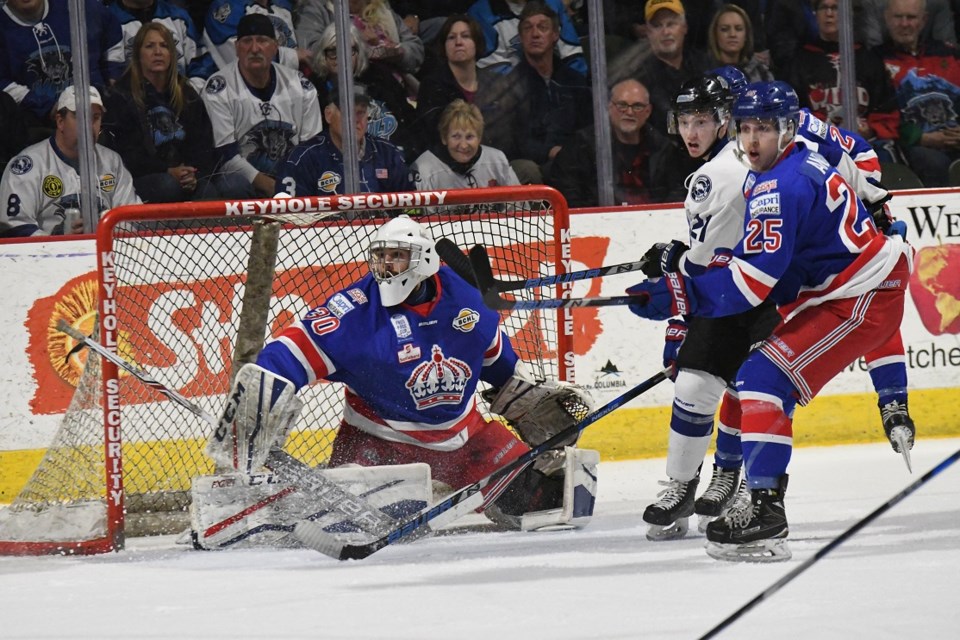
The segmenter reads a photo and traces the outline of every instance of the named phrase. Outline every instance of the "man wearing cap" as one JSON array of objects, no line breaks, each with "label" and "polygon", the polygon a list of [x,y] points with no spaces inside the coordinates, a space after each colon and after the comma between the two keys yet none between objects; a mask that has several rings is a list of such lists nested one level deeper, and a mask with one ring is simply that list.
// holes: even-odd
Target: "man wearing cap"
[{"label": "man wearing cap", "polygon": [[322,131],[321,114],[315,87],[298,72],[273,62],[278,47],[272,22],[263,14],[247,14],[238,24],[236,47],[237,60],[209,78],[201,94],[213,127],[214,143],[221,156],[224,172],[240,174],[250,183],[249,193],[235,194],[239,197],[273,196],[278,190],[275,181],[276,172],[292,148],[302,140],[315,136]]},{"label": "man wearing cap", "polygon": [[652,108],[650,122],[659,131],[667,133],[667,115],[671,108],[671,101],[685,81],[699,76],[708,69],[708,60],[703,52],[685,46],[687,27],[685,11],[681,0],[647,0],[645,7],[646,34],[650,47],[650,54],[639,66],[635,75],[649,90]]},{"label": "man wearing cap", "polygon": [[[328,126],[326,131],[298,145],[283,164],[278,175],[277,184],[278,189],[292,196],[321,196],[344,193],[343,184],[343,143],[341,117],[339,106],[339,90],[335,87],[330,93],[322,115]],[[408,169],[398,148],[386,141],[366,134],[370,97],[363,85],[354,85],[354,123],[359,144],[359,191],[367,193],[410,191],[415,189],[409,177]]]},{"label": "man wearing cap", "polygon": [[[8,163],[0,181],[0,200],[3,204],[0,214],[0,237],[19,237],[33,235],[57,235],[83,232],[82,221],[65,225],[68,210],[79,210],[81,185],[79,171],[78,127],[76,113],[77,102],[74,87],[69,85],[60,95],[54,110],[55,133],[51,138],[29,146]],[[95,144],[95,157],[98,191],[97,210],[101,213],[116,206],[141,203],[134,190],[132,179],[118,154],[99,144]],[[91,131],[94,141],[99,135],[104,108],[100,93],[96,88],[89,88]]]},{"label": "man wearing cap", "polygon": [[266,17],[272,25],[278,45],[276,61],[280,64],[291,69],[297,69],[303,64],[309,64],[311,53],[308,49],[299,47],[294,27],[293,8],[294,2],[290,0],[216,0],[210,2],[203,25],[202,43],[204,52],[200,66],[210,73],[223,69],[236,60],[235,49],[235,42],[239,37],[239,23],[248,15],[260,15]]}]

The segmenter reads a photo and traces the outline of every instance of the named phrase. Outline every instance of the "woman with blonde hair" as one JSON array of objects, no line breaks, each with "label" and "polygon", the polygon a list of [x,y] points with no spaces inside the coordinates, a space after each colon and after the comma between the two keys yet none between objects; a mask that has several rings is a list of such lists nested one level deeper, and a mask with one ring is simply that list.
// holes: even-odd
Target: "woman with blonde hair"
[{"label": "woman with blonde hair", "polygon": [[733,4],[725,4],[717,11],[711,22],[708,33],[708,50],[712,67],[734,65],[741,69],[751,82],[774,80],[773,74],[768,67],[755,56],[754,45],[754,29],[749,16],[741,7]]},{"label": "woman with blonde hair", "polygon": [[211,180],[214,169],[213,140],[211,123],[201,99],[185,77],[179,73],[176,62],[176,47],[172,33],[161,22],[148,22],[143,24],[134,37],[130,59],[127,69],[105,96],[105,109],[101,142],[119,153],[132,176],[135,190],[144,202],[177,202],[198,199],[223,199],[234,196],[231,179],[225,175]]},{"label": "woman with blonde hair", "polygon": [[484,122],[479,108],[460,99],[450,103],[441,115],[439,123],[440,143],[433,146],[431,150],[425,152],[411,165],[411,178],[418,190],[453,189],[519,185],[519,181],[506,156],[499,150],[481,144],[484,127]]}]

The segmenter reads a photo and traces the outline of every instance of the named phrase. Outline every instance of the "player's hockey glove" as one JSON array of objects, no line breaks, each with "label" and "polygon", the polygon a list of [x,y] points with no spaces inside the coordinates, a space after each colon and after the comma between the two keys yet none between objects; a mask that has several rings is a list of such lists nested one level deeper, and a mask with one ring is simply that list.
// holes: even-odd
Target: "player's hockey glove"
[{"label": "player's hockey glove", "polygon": [[665,334],[665,340],[663,352],[663,365],[665,369],[669,368],[671,371],[670,379],[675,381],[677,372],[676,367],[676,362],[679,351],[688,331],[688,326],[686,322],[680,319],[669,320]]},{"label": "player's hockey glove", "polygon": [[696,299],[688,289],[684,276],[672,271],[661,278],[646,280],[627,289],[626,293],[637,298],[637,302],[628,306],[635,315],[652,320],[664,320],[677,315],[689,315],[695,313],[698,307]]},{"label": "player's hockey glove", "polygon": [[664,273],[678,271],[681,256],[690,248],[684,242],[673,240],[668,243],[657,243],[651,246],[644,255],[642,259],[646,264],[640,270],[649,278],[663,277]]}]

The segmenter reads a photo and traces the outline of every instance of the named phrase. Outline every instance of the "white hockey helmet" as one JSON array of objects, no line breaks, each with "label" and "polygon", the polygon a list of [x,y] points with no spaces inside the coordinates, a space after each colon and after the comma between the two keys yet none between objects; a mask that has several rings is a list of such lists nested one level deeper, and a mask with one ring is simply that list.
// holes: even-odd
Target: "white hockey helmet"
[{"label": "white hockey helmet", "polygon": [[[386,306],[394,306],[404,301],[414,290],[418,284],[438,272],[440,265],[440,260],[436,253],[434,240],[427,229],[406,215],[401,215],[384,224],[375,232],[368,250],[368,266],[378,285],[382,303]],[[397,274],[387,266],[390,251],[395,249],[409,251],[409,260],[404,269]]]}]

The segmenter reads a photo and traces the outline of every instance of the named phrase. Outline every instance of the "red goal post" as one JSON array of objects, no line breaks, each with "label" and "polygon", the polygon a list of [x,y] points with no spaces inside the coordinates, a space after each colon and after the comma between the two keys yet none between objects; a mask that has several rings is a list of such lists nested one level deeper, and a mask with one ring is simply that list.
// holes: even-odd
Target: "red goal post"
[{"label": "red goal post", "polygon": [[[563,273],[571,256],[567,205],[559,193],[543,185],[503,188],[131,206],[114,209],[103,216],[97,229],[99,342],[214,416],[219,415],[235,367],[254,358],[264,341],[336,291],[366,274],[366,251],[372,232],[391,216],[407,212],[439,237],[447,237],[465,251],[475,244],[488,246],[497,277],[516,279]],[[187,527],[190,479],[215,471],[202,450],[210,428],[204,421],[108,362],[89,355],[75,397],[40,465],[12,504],[0,512],[0,554],[97,553],[123,548],[125,536],[177,532]],[[504,327],[519,354],[537,377],[572,379],[573,325],[570,309],[503,313]],[[341,385],[322,382],[302,390],[305,407],[284,448],[310,465],[324,465],[341,416]],[[518,298],[558,297],[567,294],[562,286],[515,292]]]}]

